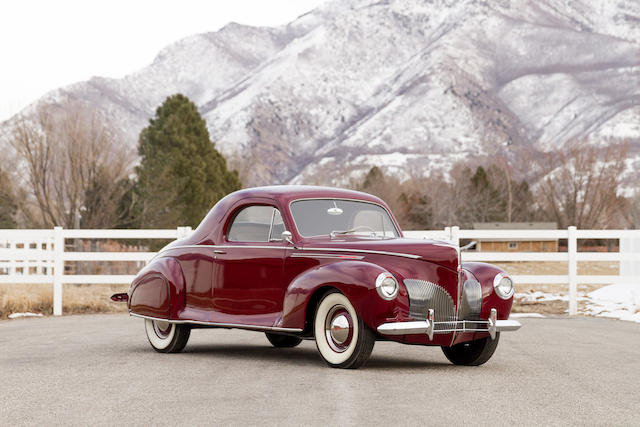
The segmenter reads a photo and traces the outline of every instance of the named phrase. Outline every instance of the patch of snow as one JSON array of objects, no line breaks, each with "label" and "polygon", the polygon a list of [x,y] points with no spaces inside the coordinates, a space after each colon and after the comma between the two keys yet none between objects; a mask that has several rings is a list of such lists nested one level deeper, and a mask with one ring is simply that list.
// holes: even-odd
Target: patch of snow
[{"label": "patch of snow", "polygon": [[[587,294],[579,293],[578,300],[584,302],[585,308],[580,310],[580,313],[589,316],[611,318],[640,323],[640,285],[628,284],[613,284],[598,289]],[[552,301],[568,301],[568,294],[550,293],[539,291],[530,291],[532,292],[516,293],[515,298],[517,302],[541,303]],[[545,317],[536,313],[514,313],[510,317]]]},{"label": "patch of snow", "polygon": [[626,284],[613,284],[601,288],[588,294],[588,298],[589,302],[584,313],[592,316],[613,318],[640,323],[640,285]]},{"label": "patch of snow", "polygon": [[13,313],[8,316],[9,319],[12,319],[24,317],[43,317],[43,314],[39,313],[36,313],[27,312],[23,313]]}]

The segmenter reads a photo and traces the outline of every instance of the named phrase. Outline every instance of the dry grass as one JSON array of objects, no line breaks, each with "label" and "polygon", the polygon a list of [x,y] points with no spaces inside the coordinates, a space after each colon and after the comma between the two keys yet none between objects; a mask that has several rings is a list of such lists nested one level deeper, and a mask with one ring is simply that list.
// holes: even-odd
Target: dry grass
[{"label": "dry grass", "polygon": [[[512,307],[512,313],[538,313],[548,315],[568,315],[568,301],[559,300],[532,302],[516,298]],[[585,312],[587,308],[587,303],[583,301],[578,301],[578,314]]]},{"label": "dry grass", "polygon": [[[567,262],[497,262],[492,264],[499,266],[512,275],[564,275],[568,274]],[[590,261],[588,262],[578,262],[578,275],[619,275],[619,262],[603,261]]]},{"label": "dry grass", "polygon": [[[116,303],[110,300],[111,295],[118,292],[126,292],[127,285],[63,285],[63,314],[115,312],[126,312],[126,303]],[[52,285],[48,284],[0,284],[0,319],[5,319],[12,313],[26,312],[39,313],[46,315],[51,315],[53,310],[53,296]]]}]

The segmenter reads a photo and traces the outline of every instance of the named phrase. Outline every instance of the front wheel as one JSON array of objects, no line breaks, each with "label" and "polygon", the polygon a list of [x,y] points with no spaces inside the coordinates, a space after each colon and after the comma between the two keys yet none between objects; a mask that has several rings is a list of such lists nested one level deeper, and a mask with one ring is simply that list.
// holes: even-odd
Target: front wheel
[{"label": "front wheel", "polygon": [[375,335],[357,315],[355,310],[345,295],[336,291],[325,295],[317,307],[314,322],[314,334],[317,347],[322,357],[329,366],[336,368],[357,368],[363,365],[369,358],[375,343]]},{"label": "front wheel", "polygon": [[486,363],[493,355],[497,347],[500,333],[497,333],[495,339],[488,337],[477,340],[462,343],[447,347],[442,347],[442,350],[449,361],[456,365],[477,366]]},{"label": "front wheel", "polygon": [[147,337],[151,345],[157,352],[166,353],[176,353],[182,351],[187,344],[190,334],[190,327],[187,325],[172,323],[166,321],[145,319],[145,329]]}]

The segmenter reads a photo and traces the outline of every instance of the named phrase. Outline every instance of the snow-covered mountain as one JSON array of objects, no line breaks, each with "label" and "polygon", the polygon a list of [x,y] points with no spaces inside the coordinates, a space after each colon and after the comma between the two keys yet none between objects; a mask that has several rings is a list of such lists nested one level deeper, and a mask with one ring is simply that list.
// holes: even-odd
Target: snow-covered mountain
[{"label": "snow-covered mountain", "polygon": [[640,141],[640,1],[627,0],[336,0],[320,7],[279,28],[260,28],[230,24],[216,32],[195,35],[177,42],[162,50],[151,65],[122,79],[95,78],[47,93],[39,102],[59,102],[65,99],[80,100],[96,107],[120,127],[131,145],[165,97],[180,91],[197,103],[218,148],[245,172],[246,185],[274,183],[338,183],[375,165],[397,174],[423,173],[471,156],[525,147],[551,151],[571,139],[617,137]]}]

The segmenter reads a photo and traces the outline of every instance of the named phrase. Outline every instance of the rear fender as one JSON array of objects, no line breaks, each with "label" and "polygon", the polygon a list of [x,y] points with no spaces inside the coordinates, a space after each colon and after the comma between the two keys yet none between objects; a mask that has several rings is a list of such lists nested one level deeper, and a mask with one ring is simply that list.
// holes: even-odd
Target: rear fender
[{"label": "rear fender", "polygon": [[160,318],[177,319],[179,314],[185,307],[185,280],[180,265],[173,257],[162,257],[156,259],[139,272],[130,287],[128,295],[129,312],[136,314]]}]

